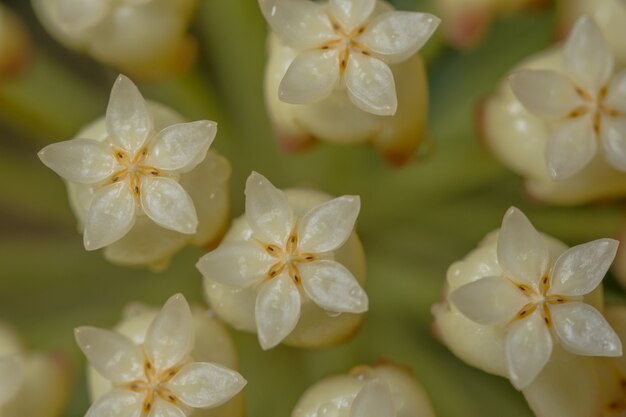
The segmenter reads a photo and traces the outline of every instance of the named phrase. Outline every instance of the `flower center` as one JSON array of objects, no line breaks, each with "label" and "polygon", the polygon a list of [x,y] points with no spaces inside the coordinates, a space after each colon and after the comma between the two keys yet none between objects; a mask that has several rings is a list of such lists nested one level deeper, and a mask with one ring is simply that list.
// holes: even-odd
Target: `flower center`
[{"label": "flower center", "polygon": [[286,269],[290,277],[297,283],[301,283],[301,276],[298,265],[316,260],[316,256],[313,254],[299,251],[297,234],[293,231],[282,248],[273,244],[263,244],[267,253],[277,260],[268,270],[266,275],[269,280],[276,277]]},{"label": "flower center", "polygon": [[337,38],[327,42],[320,47],[323,50],[339,50],[339,63],[341,72],[343,73],[347,67],[349,58],[351,53],[361,53],[370,57],[371,53],[368,48],[356,39],[365,31],[365,26],[359,27],[351,31],[346,30],[341,24],[336,21],[330,16],[328,16]]},{"label": "flower center", "polygon": [[538,310],[542,316],[546,325],[551,326],[552,322],[552,318],[549,306],[557,304],[563,304],[570,301],[575,301],[579,298],[552,294],[547,294],[550,286],[550,280],[547,275],[542,278],[538,290],[532,287],[521,283],[514,283],[524,295],[528,297],[529,302],[520,309],[516,315],[516,319],[520,320],[529,316],[533,313]]},{"label": "flower center", "polygon": [[144,366],[144,372],[145,376],[143,380],[133,381],[128,387],[131,391],[144,394],[145,395],[142,409],[146,414],[149,413],[152,408],[157,397],[159,397],[165,401],[176,404],[178,400],[176,396],[172,392],[165,384],[177,374],[178,369],[170,369],[160,373],[157,373],[153,365],[147,360]]},{"label": "flower center", "polygon": [[578,86],[575,86],[578,94],[581,98],[584,104],[570,112],[566,117],[571,119],[580,117],[588,114],[592,115],[593,128],[598,138],[601,132],[602,116],[615,117],[623,116],[618,110],[617,110],[608,105],[605,101],[608,93],[608,86],[602,87],[596,97]]},{"label": "flower center", "polygon": [[136,198],[139,198],[141,191],[141,176],[149,176],[154,177],[162,175],[157,168],[143,164],[143,163],[147,156],[148,152],[147,148],[143,148],[132,157],[123,150],[119,149],[114,151],[114,155],[119,165],[119,167],[114,174],[112,174],[108,182],[111,184],[126,180],[128,178],[131,189]]}]

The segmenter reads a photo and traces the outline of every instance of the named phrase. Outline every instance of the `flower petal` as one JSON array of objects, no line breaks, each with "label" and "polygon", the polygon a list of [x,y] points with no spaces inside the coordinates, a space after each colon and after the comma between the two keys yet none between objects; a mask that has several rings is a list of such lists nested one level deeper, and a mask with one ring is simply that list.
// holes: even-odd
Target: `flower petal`
[{"label": "flower petal", "polygon": [[525,319],[516,321],[510,326],[505,339],[505,357],[510,380],[515,387],[519,390],[523,389],[531,384],[543,369],[551,356],[553,345],[552,337],[547,326],[539,312],[537,311]]},{"label": "flower petal", "polygon": [[593,356],[622,356],[622,345],[618,336],[605,319],[594,307],[582,302],[568,302],[560,305],[550,305],[555,331],[565,349],[580,355]]},{"label": "flower petal", "polygon": [[360,198],[357,196],[341,196],[317,206],[308,211],[300,220],[298,226],[298,249],[302,252],[321,253],[335,250],[342,246],[351,235],[360,210]]},{"label": "flower petal", "polygon": [[142,414],[142,404],[144,395],[136,393],[123,389],[113,389],[94,402],[89,409],[85,417],[140,417]]},{"label": "flower petal", "polygon": [[548,249],[545,240],[536,230],[525,215],[517,208],[511,207],[504,216],[501,229],[498,237],[497,250],[498,262],[507,276],[515,281],[536,287],[539,281],[547,271],[549,259]]},{"label": "flower petal", "polygon": [[259,4],[263,15],[274,32],[288,45],[297,47],[300,49],[307,49],[322,45],[326,41],[336,38],[332,25],[322,6],[308,0],[259,0]]},{"label": "flower petal", "polygon": [[601,134],[601,142],[603,146],[605,159],[616,169],[622,171],[626,171],[626,120],[622,117],[602,117]]},{"label": "flower petal", "polygon": [[97,141],[88,139],[75,139],[52,144],[47,146],[40,151],[38,155],[42,162],[49,168],[65,179],[72,182],[84,184],[92,184],[102,181],[112,174],[116,165],[116,161],[105,145]]},{"label": "flower petal", "polygon": [[565,117],[583,104],[581,98],[577,92],[574,85],[564,76],[556,72],[548,70],[520,70],[509,76],[509,83],[512,90],[516,97],[524,106],[528,111],[540,117],[546,118],[557,119]]},{"label": "flower petal", "polygon": [[571,248],[559,256],[550,273],[551,283],[548,294],[556,294],[568,296],[581,296],[589,293],[595,289],[601,282],[615,258],[619,243],[616,239],[601,239],[579,245]]},{"label": "flower petal", "polygon": [[197,267],[204,277],[221,283],[227,285],[242,288],[246,288],[260,281],[267,273],[270,268],[277,260],[268,254],[257,242],[251,241],[245,241],[243,242],[226,242],[220,245],[219,247],[203,256],[197,263]]},{"label": "flower petal", "polygon": [[287,274],[283,273],[277,277],[270,280],[262,285],[256,299],[255,313],[255,317],[259,340],[261,347],[265,350],[275,347],[277,345],[292,332],[299,320],[300,314],[301,301],[299,292],[292,280]]},{"label": "flower petal", "polygon": [[198,223],[198,220],[194,204],[189,195],[178,182],[171,178],[157,177],[145,177],[141,179],[141,203],[143,209],[150,219],[164,228],[186,234],[195,234]]},{"label": "flower petal", "polygon": [[123,75],[119,75],[112,89],[106,114],[106,123],[110,142],[124,149],[131,154],[137,153],[143,145],[153,128],[153,122],[145,101],[138,89],[132,81]]},{"label": "flower petal", "polygon": [[69,32],[79,32],[94,26],[104,18],[109,10],[110,2],[106,0],[57,0],[55,9],[56,17],[62,29]]},{"label": "flower petal", "polygon": [[422,48],[440,24],[441,20],[432,14],[403,11],[392,11],[381,15],[368,25],[366,31],[357,39],[375,53],[389,63],[397,63],[405,60]]},{"label": "flower petal", "polygon": [[487,325],[493,325],[507,322],[514,318],[517,312],[529,302],[528,298],[522,292],[515,284],[508,279],[494,276],[482,278],[460,287],[449,294],[449,301],[464,315],[473,321],[480,324]]},{"label": "flower petal", "polygon": [[607,89],[607,94],[604,101],[604,104],[613,109],[621,113],[626,113],[626,70],[623,70],[618,73],[614,75]]},{"label": "flower petal", "polygon": [[194,344],[194,326],[190,308],[185,298],[182,294],[176,294],[168,299],[158,314],[151,323],[146,333],[144,347],[147,356],[157,372],[162,372],[176,365],[186,358],[190,353]]},{"label": "flower petal", "polygon": [[83,239],[86,250],[95,250],[108,245],[122,238],[133,227],[135,220],[136,203],[127,181],[123,181],[118,183],[106,186],[95,193],[88,210]]},{"label": "flower petal", "polygon": [[150,413],[147,417],[186,417],[186,414],[177,406],[164,400],[157,396],[155,400],[154,404]]},{"label": "flower petal", "polygon": [[301,275],[303,287],[307,295],[318,305],[326,311],[344,313],[363,313],[368,310],[368,299],[367,295],[354,276],[348,269],[338,262],[327,260],[321,260],[298,265]]},{"label": "flower petal", "polygon": [[565,68],[574,81],[582,87],[591,91],[596,92],[608,82],[613,70],[614,60],[613,55],[603,35],[601,30],[593,19],[588,16],[583,16],[578,19],[565,43],[564,48]]},{"label": "flower petal", "polygon": [[219,406],[229,400],[243,389],[246,384],[245,379],[237,372],[222,366],[210,363],[193,362],[184,366],[168,384],[174,394],[184,403],[194,408],[213,407]]},{"label": "flower petal", "polygon": [[75,339],[91,365],[105,378],[116,384],[122,384],[131,382],[140,379],[144,376],[144,357],[140,348],[129,338],[114,331],[96,328],[94,327],[84,326],[75,329]]},{"label": "flower petal", "polygon": [[260,174],[253,172],[247,180],[245,191],[246,200],[245,204],[246,210],[246,219],[253,231],[256,237],[264,242],[277,244],[282,247],[286,241],[293,228],[294,224],[293,212],[283,192],[272,185],[265,177]]},{"label": "flower petal", "polygon": [[393,74],[387,64],[376,58],[359,53],[351,53],[348,60],[347,68],[345,74],[345,80],[351,101],[361,110],[377,115],[384,116],[395,115],[397,108],[397,98],[395,88],[395,83]]},{"label": "flower petal", "polygon": [[551,138],[549,138],[546,150],[546,158],[550,175],[555,180],[564,180],[574,175],[582,170],[593,158],[597,150],[596,138],[591,121],[590,116],[583,116],[561,124],[554,130]]},{"label": "flower petal", "polygon": [[340,23],[346,32],[351,32],[366,21],[372,13],[376,5],[376,0],[330,0],[329,3],[331,15]]},{"label": "flower petal", "polygon": [[23,380],[23,365],[22,361],[18,355],[12,355],[8,356],[0,357],[0,405],[4,404],[12,398],[17,392]]},{"label": "flower petal", "polygon": [[148,156],[143,164],[168,171],[187,171],[195,166],[204,159],[208,150],[214,139],[217,131],[217,123],[210,121],[203,120],[194,122],[177,124],[167,127],[159,132],[150,147]]},{"label": "flower petal", "polygon": [[356,395],[350,407],[350,417],[371,417],[396,416],[397,411],[394,403],[392,394],[389,385],[381,379],[377,378],[366,383],[360,391]]},{"label": "flower petal", "polygon": [[338,51],[334,49],[330,50],[324,50],[316,49],[300,53],[291,63],[280,84],[278,94],[281,101],[293,104],[308,104],[318,102],[328,97],[336,87],[340,78],[339,67],[339,58]]}]

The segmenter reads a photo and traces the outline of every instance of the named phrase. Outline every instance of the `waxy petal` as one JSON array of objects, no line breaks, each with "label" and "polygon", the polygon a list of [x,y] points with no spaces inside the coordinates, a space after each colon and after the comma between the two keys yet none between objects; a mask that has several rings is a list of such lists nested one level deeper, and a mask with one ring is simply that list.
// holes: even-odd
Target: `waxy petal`
[{"label": "waxy petal", "polygon": [[547,326],[539,312],[537,311],[530,316],[524,319],[512,323],[507,333],[505,340],[505,353],[507,368],[511,382],[519,390],[523,389],[531,384],[543,369],[551,356],[553,345],[552,337]]},{"label": "waxy petal", "polygon": [[298,249],[302,252],[321,253],[335,250],[342,246],[351,235],[360,210],[360,198],[357,196],[341,196],[317,206],[308,211],[300,220],[298,226]]},{"label": "waxy petal", "polygon": [[176,181],[170,178],[158,177],[143,177],[141,180],[141,204],[144,211],[152,221],[165,228],[185,234],[194,234],[197,228],[198,220],[195,208],[192,199],[180,184]]},{"label": "waxy petal", "polygon": [[242,288],[246,288],[258,282],[264,278],[273,264],[277,262],[277,259],[272,257],[263,249],[259,243],[253,241],[235,242],[236,243],[227,242],[223,243],[219,247],[203,256],[196,265],[204,277],[221,283],[227,285]]},{"label": "waxy petal", "polygon": [[91,365],[105,378],[116,384],[121,384],[128,383],[143,378],[144,374],[144,356],[140,348],[129,338],[114,331],[85,326],[75,329],[75,339]]},{"label": "waxy petal", "polygon": [[359,53],[352,53],[349,57],[347,67],[345,73],[345,81],[351,101],[361,110],[377,115],[384,116],[390,116],[395,114],[397,109],[397,98],[396,94],[394,76],[387,64],[376,58]]},{"label": "waxy petal", "polygon": [[144,144],[153,128],[153,122],[145,101],[138,89],[133,82],[124,75],[120,75],[117,79],[112,89],[106,114],[106,120],[107,130],[109,134],[109,141],[113,144],[122,148],[132,155],[136,154]]},{"label": "waxy petal", "polygon": [[376,0],[329,0],[330,12],[333,18],[337,20],[346,32],[350,33],[361,25],[365,23],[374,10],[376,4]]},{"label": "waxy petal", "polygon": [[555,263],[550,274],[551,282],[549,293],[567,296],[580,296],[588,294],[596,288],[601,282],[611,265],[616,255],[619,243],[617,240],[605,238],[583,244],[570,248],[560,256]]},{"label": "waxy petal", "polygon": [[497,251],[498,262],[508,278],[516,282],[530,285],[536,288],[540,280],[547,271],[549,259],[548,249],[545,240],[536,230],[525,215],[517,208],[511,207],[504,216],[498,238]]},{"label": "waxy petal", "polygon": [[622,171],[626,171],[626,119],[622,117],[611,117],[603,116],[601,124],[601,143],[603,147],[605,159],[616,169]]},{"label": "waxy petal", "polygon": [[86,250],[95,250],[103,247],[115,242],[123,237],[134,225],[135,219],[136,203],[127,181],[123,181],[118,183],[106,186],[95,193],[92,199],[87,215],[83,239]]},{"label": "waxy petal", "polygon": [[111,3],[107,0],[57,0],[56,5],[55,14],[62,29],[68,32],[77,32],[85,30],[96,25],[105,17],[109,10]]},{"label": "waxy petal", "polygon": [[23,377],[22,371],[23,367],[22,361],[19,356],[15,355],[0,357],[0,406],[8,401],[17,393],[21,383],[22,383]]},{"label": "waxy petal", "polygon": [[509,82],[512,90],[515,95],[528,111],[540,117],[554,119],[559,119],[565,117],[583,104],[581,98],[577,92],[575,86],[565,77],[557,72],[546,70],[521,70],[510,75]]},{"label": "waxy petal", "polygon": [[613,55],[603,35],[601,30],[592,18],[588,16],[583,16],[577,20],[564,45],[565,68],[568,73],[577,84],[586,89],[594,93],[600,90],[607,82],[613,71]]},{"label": "waxy petal", "polygon": [[184,366],[168,384],[174,394],[184,403],[194,408],[215,407],[224,403],[240,392],[246,384],[245,379],[237,372],[222,366],[210,363],[202,363],[194,362]]},{"label": "waxy petal", "polygon": [[89,409],[85,417],[142,417],[142,407],[144,395],[132,392],[125,389],[113,389],[94,402]]},{"label": "waxy petal", "polygon": [[612,109],[624,114],[626,113],[626,70],[623,70],[613,76],[607,90],[607,94],[603,103]]},{"label": "waxy petal", "polygon": [[246,210],[245,215],[248,223],[254,233],[255,237],[266,243],[273,243],[283,247],[289,235],[292,231],[294,224],[293,212],[289,205],[286,197],[283,192],[275,187],[263,176],[253,171],[247,180],[245,191],[246,200],[245,204]]},{"label": "waxy petal", "polygon": [[308,104],[318,102],[328,97],[336,87],[340,79],[339,64],[339,52],[335,49],[327,50],[315,49],[300,53],[290,65],[280,84],[278,94],[281,101],[293,104]]},{"label": "waxy petal", "polygon": [[108,146],[97,141],[86,139],[75,139],[56,143],[47,146],[40,151],[38,155],[42,162],[60,176],[71,182],[86,184],[93,184],[102,181],[114,173],[116,162]]},{"label": "waxy petal", "polygon": [[275,347],[277,345],[292,332],[299,320],[301,303],[300,295],[298,289],[292,280],[286,273],[282,273],[277,277],[270,280],[262,285],[256,299],[255,313],[255,317],[260,345],[265,350]]},{"label": "waxy petal", "polygon": [[168,127],[159,132],[153,143],[150,146],[149,153],[143,164],[149,166],[168,171],[181,171],[185,172],[193,168],[204,159],[208,150],[214,139],[217,131],[217,123],[210,121],[203,120],[193,122],[176,124]]},{"label": "waxy petal", "polygon": [[150,413],[147,417],[186,417],[186,414],[177,406],[169,402],[165,401],[159,397],[156,397],[154,404]]},{"label": "waxy petal", "polygon": [[362,313],[368,310],[368,298],[365,292],[351,272],[345,267],[338,262],[326,260],[320,260],[298,265],[301,275],[303,287],[308,297],[326,311],[344,313]]},{"label": "waxy petal", "polygon": [[549,138],[546,150],[546,158],[550,175],[555,180],[564,180],[574,175],[582,170],[593,158],[597,149],[596,136],[594,132],[590,116],[586,115],[563,123],[556,127],[551,137]]},{"label": "waxy petal", "polygon": [[570,302],[559,305],[550,305],[555,331],[563,347],[573,353],[590,356],[608,356],[613,357],[622,355],[622,345],[618,336],[605,319],[594,307],[582,302]]},{"label": "waxy petal", "polygon": [[381,15],[368,25],[366,30],[358,39],[374,53],[388,62],[393,63],[401,62],[413,55],[422,48],[440,24],[441,20],[431,14],[405,11],[392,11]]},{"label": "waxy petal", "polygon": [[493,325],[507,322],[514,318],[521,308],[530,301],[515,284],[508,279],[500,277],[485,277],[460,287],[452,292],[447,299],[464,315],[473,321],[485,325]]},{"label": "waxy petal", "polygon": [[350,417],[371,417],[396,416],[397,411],[394,403],[392,394],[388,384],[383,380],[376,378],[366,383],[355,397],[350,409]]}]

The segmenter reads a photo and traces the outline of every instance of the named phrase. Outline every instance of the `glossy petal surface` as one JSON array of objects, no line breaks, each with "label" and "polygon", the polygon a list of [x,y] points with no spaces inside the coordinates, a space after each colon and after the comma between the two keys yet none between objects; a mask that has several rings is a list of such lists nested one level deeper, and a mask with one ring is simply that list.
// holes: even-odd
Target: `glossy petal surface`
[{"label": "glossy petal surface", "polygon": [[365,22],[372,13],[376,5],[376,0],[329,0],[330,11],[332,15],[343,27],[348,32],[350,32]]},{"label": "glossy petal surface", "polygon": [[557,72],[546,70],[523,70],[513,73],[509,78],[510,85],[515,95],[528,111],[540,117],[556,119],[563,118],[578,107],[583,104],[573,84],[565,77]]},{"label": "glossy petal surface", "polygon": [[84,139],[74,139],[72,140],[52,144],[47,146],[39,152],[38,156],[46,166],[68,181],[83,184],[93,184],[104,180],[113,173],[116,162],[107,146],[94,140]]},{"label": "glossy petal surface", "polygon": [[302,276],[302,285],[307,295],[319,306],[328,311],[335,312],[362,313],[368,310],[368,299],[367,295],[351,272],[338,262],[323,260],[298,265]]},{"label": "glossy petal surface", "polygon": [[303,52],[296,57],[289,67],[280,84],[278,93],[281,101],[293,104],[306,104],[318,102],[328,97],[336,87],[339,81],[340,76],[339,69],[339,56],[337,50],[324,50],[316,49]]},{"label": "glossy petal surface", "polygon": [[546,158],[550,175],[555,180],[564,180],[578,173],[589,164],[596,152],[597,147],[596,138],[591,121],[590,116],[584,116],[563,123],[556,127],[551,137],[548,141],[546,152]]},{"label": "glossy petal surface", "polygon": [[256,299],[255,316],[259,340],[262,348],[266,350],[276,346],[295,328],[300,316],[300,308],[301,304],[300,295],[297,288],[289,276],[284,273],[270,280],[262,285]]},{"label": "glossy petal surface", "polygon": [[178,182],[170,178],[158,177],[144,177],[141,181],[141,203],[143,209],[150,219],[164,228],[186,234],[194,234],[198,224],[198,220],[195,208],[191,198]]},{"label": "glossy petal surface", "polygon": [[83,239],[86,250],[95,250],[108,245],[122,238],[133,226],[135,219],[136,202],[127,181],[105,186],[94,194],[87,216]]},{"label": "glossy petal surface", "polygon": [[350,417],[369,417],[392,416],[396,416],[396,409],[389,385],[381,379],[377,379],[367,382],[355,397],[350,409]]},{"label": "glossy petal surface", "polygon": [[397,107],[397,98],[395,88],[395,83],[393,74],[387,64],[378,59],[358,53],[352,53],[349,58],[345,74],[345,81],[351,101],[359,108],[363,111],[382,116],[389,116],[395,114]]},{"label": "glossy petal surface", "polygon": [[258,282],[266,275],[269,269],[276,260],[272,257],[263,249],[259,243],[251,241],[246,241],[242,242],[225,242],[213,251],[203,256],[199,261],[197,266],[203,276],[224,284],[242,288],[245,288]]},{"label": "glossy petal surface", "polygon": [[242,376],[237,372],[216,364],[195,362],[189,364],[182,368],[179,372],[168,384],[176,396],[182,400],[185,404],[195,408],[214,407],[224,403],[230,399],[242,390],[246,383]]}]

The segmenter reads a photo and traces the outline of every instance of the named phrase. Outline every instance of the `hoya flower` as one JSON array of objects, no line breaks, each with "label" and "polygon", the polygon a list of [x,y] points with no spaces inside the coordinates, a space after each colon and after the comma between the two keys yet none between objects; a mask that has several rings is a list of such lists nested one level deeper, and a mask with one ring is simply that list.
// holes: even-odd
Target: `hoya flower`
[{"label": "hoya flower", "polygon": [[227,211],[226,180],[229,175],[229,164],[215,153],[207,153],[216,133],[216,124],[208,120],[180,124],[180,117],[167,110],[146,103],[136,87],[127,77],[120,76],[114,84],[105,120],[97,122],[79,134],[79,138],[46,146],[39,154],[40,159],[69,183],[71,201],[84,229],[83,241],[87,251],[107,247],[106,256],[119,263],[136,265],[161,263],[189,241],[202,244],[219,236]]},{"label": "hoya flower", "polygon": [[622,356],[622,346],[618,337],[599,311],[584,301],[584,297],[598,287],[615,256],[618,242],[610,239],[601,239],[568,249],[554,261],[550,257],[548,248],[543,238],[518,209],[511,208],[504,217],[497,245],[497,260],[502,270],[501,274],[485,277],[457,288],[449,296],[450,302],[463,314],[471,320],[483,325],[505,326],[504,354],[507,373],[514,386],[519,389],[527,388],[542,370],[550,358],[554,343],[558,342],[563,348],[575,354],[593,356]]},{"label": "hoya flower", "polygon": [[92,404],[86,415],[90,417],[108,416],[114,412],[120,415],[156,417],[165,416],[188,416],[194,409],[215,407],[224,403],[240,392],[246,382],[238,372],[217,364],[206,362],[195,362],[190,355],[194,347],[194,323],[189,305],[180,293],[169,299],[150,324],[141,343],[117,332],[90,327],[79,327],[75,332],[77,342],[91,364],[100,375],[110,381],[111,389]]},{"label": "hoya flower", "polygon": [[397,417],[434,417],[434,413],[427,397],[423,390],[407,370],[391,363],[372,367],[361,365],[351,370],[349,374],[331,376],[323,379],[312,386],[302,395],[292,413],[292,417],[325,416],[348,417],[369,417],[374,416]]},{"label": "hoya flower", "polygon": [[[237,327],[256,331],[263,350],[277,345],[292,333],[301,320],[304,327],[300,332],[306,345],[324,344],[324,340],[307,340],[313,337],[329,337],[324,334],[351,331],[357,320],[337,320],[338,324],[330,324],[340,313],[359,314],[368,310],[368,298],[351,269],[341,263],[340,249],[350,240],[360,207],[360,199],[355,196],[344,196],[315,204],[305,208],[286,193],[276,188],[264,177],[254,172],[247,180],[245,224],[236,224],[220,246],[200,259],[197,266],[204,276],[210,303],[217,312]],[[315,333],[307,328],[326,327],[325,331]],[[240,309],[233,316],[230,307]],[[226,287],[215,286],[214,282]]]}]

